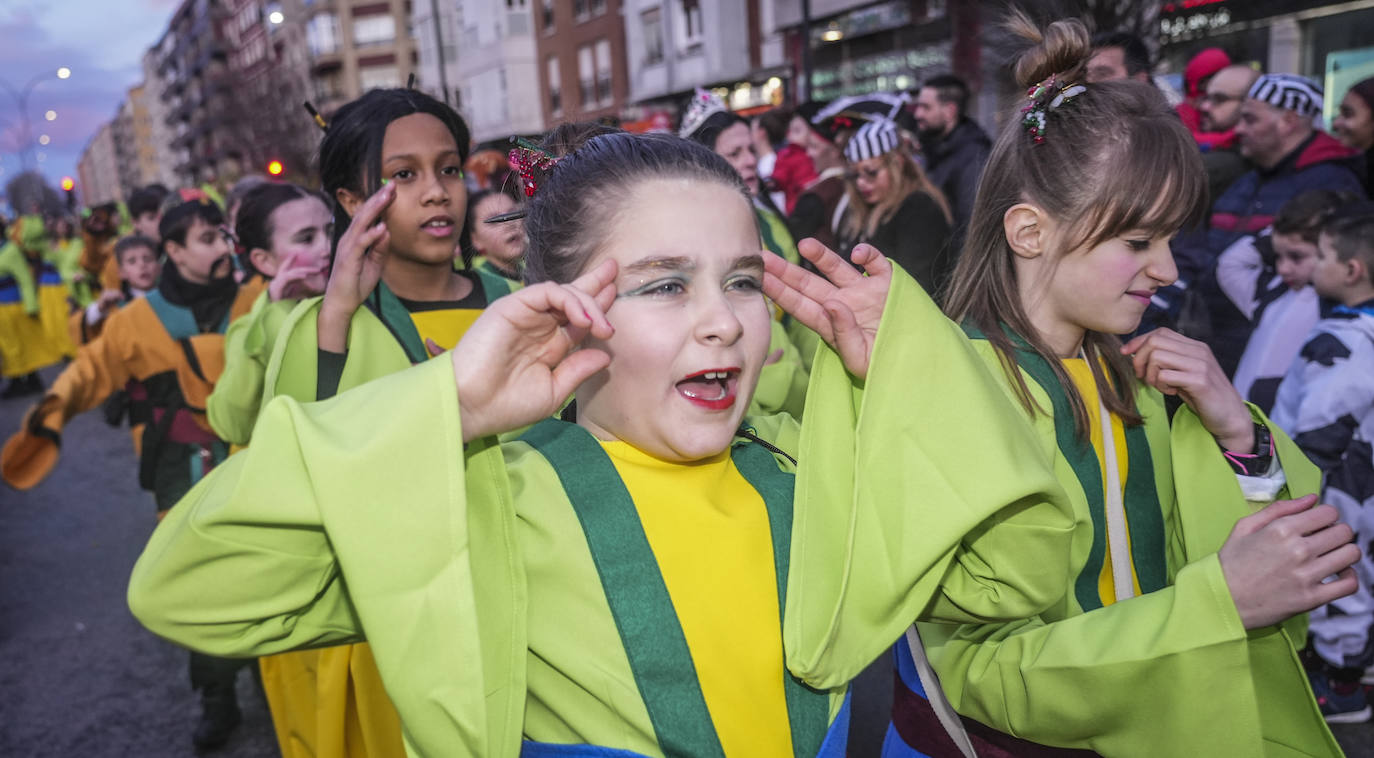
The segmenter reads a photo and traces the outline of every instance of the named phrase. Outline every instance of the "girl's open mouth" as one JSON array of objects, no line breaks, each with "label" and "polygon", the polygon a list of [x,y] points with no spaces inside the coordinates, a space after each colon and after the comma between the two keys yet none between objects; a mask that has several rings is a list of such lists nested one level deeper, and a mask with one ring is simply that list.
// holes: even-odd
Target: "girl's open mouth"
[{"label": "girl's open mouth", "polygon": [[735,367],[704,370],[690,375],[677,383],[676,388],[679,394],[693,404],[708,410],[724,410],[733,406],[737,396],[738,377],[741,369]]}]

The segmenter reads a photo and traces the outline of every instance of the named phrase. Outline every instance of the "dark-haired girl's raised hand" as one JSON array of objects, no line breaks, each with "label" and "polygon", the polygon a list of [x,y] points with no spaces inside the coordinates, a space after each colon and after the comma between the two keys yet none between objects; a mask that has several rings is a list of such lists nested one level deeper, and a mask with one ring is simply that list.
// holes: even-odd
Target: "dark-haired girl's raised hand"
[{"label": "dark-haired girl's raised hand", "polygon": [[317,340],[321,349],[337,353],[345,352],[349,325],[354,313],[380,281],[382,270],[388,254],[389,233],[381,216],[395,196],[394,185],[386,184],[358,207],[335,250],[333,266],[318,319]]},{"label": "dark-haired girl's raised hand", "polygon": [[469,328],[451,353],[456,378],[464,442],[517,429],[553,415],[584,380],[606,367],[611,359],[603,350],[578,348],[587,336],[608,340],[614,331],[604,313],[615,301],[617,264],[609,259],[569,284],[538,283],[495,300]]},{"label": "dark-haired girl's raised hand", "polygon": [[839,355],[850,373],[859,378],[866,378],[871,354],[891,283],[893,269],[890,261],[871,245],[861,244],[852,253],[852,261],[863,268],[862,274],[837,254],[815,239],[807,238],[798,243],[798,251],[825,276],[819,276],[766,251],[764,286],[765,294],[796,319],[822,337]]}]

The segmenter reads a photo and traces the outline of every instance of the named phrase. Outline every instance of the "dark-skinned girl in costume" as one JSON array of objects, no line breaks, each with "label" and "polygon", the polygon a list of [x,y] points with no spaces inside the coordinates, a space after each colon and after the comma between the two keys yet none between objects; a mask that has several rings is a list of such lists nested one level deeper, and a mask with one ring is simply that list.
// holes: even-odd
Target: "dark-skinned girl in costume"
[{"label": "dark-skinned girl in costume", "polygon": [[[1340,756],[1312,696],[1296,652],[1304,643],[1305,611],[1354,591],[1352,532],[1329,505],[1315,505],[1318,471],[1260,410],[1243,402],[1205,345],[1164,329],[1121,343],[1114,335],[1134,332],[1154,292],[1177,278],[1169,240],[1206,207],[1206,177],[1194,142],[1156,88],[1135,82],[1081,83],[1092,50],[1089,34],[1079,20],[1056,21],[1043,31],[1017,13],[1009,25],[1029,49],[1017,60],[1016,77],[1030,90],[1018,118],[1007,121],[980,183],[964,252],[954,274],[947,309],[974,338],[976,349],[1038,432],[1038,443],[1023,452],[1050,457],[1078,515],[1063,596],[1038,615],[1015,621],[920,627],[933,666],[980,756]],[[887,755],[961,756],[954,745],[930,740],[933,716],[912,675],[917,659],[898,646],[898,691]],[[1165,397],[1183,401],[1170,420]]]},{"label": "dark-skinned girl in costume", "polygon": [[[99,337],[84,345],[0,452],[0,473],[10,485],[27,490],[42,480],[57,464],[62,429],[71,417],[94,408],[134,379],[146,389],[139,471],[140,485],[153,493],[160,517],[227,454],[227,445],[212,433],[204,417],[204,403],[223,367],[223,334],[231,319],[246,312],[251,301],[241,293],[232,276],[229,245],[219,228],[224,219],[218,207],[206,199],[183,203],[165,213],[160,223],[162,250],[172,265],[163,266],[157,289],[108,315]],[[234,674],[243,662],[191,653],[191,685],[202,693],[203,717],[192,738],[198,748],[222,744],[240,720],[234,692]]]},{"label": "dark-skinned girl in costume", "polygon": [[[263,404],[278,394],[309,402],[404,369],[454,345],[488,303],[512,290],[513,282],[491,275],[454,267],[465,242],[466,191],[461,170],[470,142],[466,125],[451,108],[416,90],[376,90],[340,109],[329,124],[319,150],[323,188],[332,203],[336,258],[325,296],[305,299],[281,322],[260,390]],[[400,724],[366,643],[297,653],[267,662],[263,671],[278,733],[286,755],[390,756],[403,754]],[[225,430],[240,437],[254,428],[247,412],[234,412]],[[379,189],[385,203],[361,208],[363,198]]]},{"label": "dark-skinned girl in costume", "polygon": [[[265,406],[250,446],[201,483],[159,528],[134,572],[129,601],[136,616],[157,633],[215,654],[252,655],[367,639],[402,722],[410,755],[843,756],[848,719],[847,678],[887,649],[917,617],[950,622],[1025,617],[1063,593],[1072,518],[1046,458],[1024,454],[1036,444],[1031,430],[960,331],[908,277],[868,246],[855,253],[867,277],[812,240],[802,250],[832,283],[761,250],[749,192],[736,172],[711,150],[673,136],[614,134],[595,137],[549,168],[528,208],[526,287],[492,303],[451,353],[317,403],[281,398]],[[834,345],[817,353],[804,425],[784,416],[744,417],[769,351],[773,319],[766,295]],[[367,244],[385,238],[371,222],[397,191],[384,188],[355,210],[355,227],[371,231],[338,247],[330,290],[361,280]],[[566,421],[551,418],[576,393]]]},{"label": "dark-skinned girl in costume", "polygon": [[44,390],[37,371],[73,355],[76,351],[65,328],[68,311],[67,291],[57,270],[51,262],[51,244],[42,218],[35,215],[24,215],[8,228],[8,237],[0,248],[0,374],[10,380],[3,397],[12,397],[40,393]]}]

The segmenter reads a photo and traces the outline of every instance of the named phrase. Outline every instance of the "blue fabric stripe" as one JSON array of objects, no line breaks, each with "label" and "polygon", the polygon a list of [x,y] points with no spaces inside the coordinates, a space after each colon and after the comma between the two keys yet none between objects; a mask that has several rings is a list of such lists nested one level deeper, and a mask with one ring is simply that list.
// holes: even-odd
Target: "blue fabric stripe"
[{"label": "blue fabric stripe", "polygon": [[895,661],[895,667],[902,684],[910,690],[924,698],[928,699],[925,691],[920,681],[909,646],[900,641],[893,646]]},{"label": "blue fabric stripe", "polygon": [[898,733],[894,725],[889,724],[881,754],[881,758],[932,758],[929,755],[907,745]]},{"label": "blue fabric stripe", "polygon": [[846,692],[844,700],[840,709],[827,731],[824,739],[817,753],[815,758],[846,758],[850,719],[852,690]]},{"label": "blue fabric stripe", "polygon": [[21,293],[17,287],[0,287],[0,304],[16,304],[22,302]]}]

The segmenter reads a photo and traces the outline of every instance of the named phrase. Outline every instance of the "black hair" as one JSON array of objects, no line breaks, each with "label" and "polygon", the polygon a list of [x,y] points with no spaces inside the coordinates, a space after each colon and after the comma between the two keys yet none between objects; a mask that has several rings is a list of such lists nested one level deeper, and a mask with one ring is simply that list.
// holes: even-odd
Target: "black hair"
[{"label": "black hair", "polygon": [[934,90],[938,100],[943,103],[955,103],[957,111],[956,118],[962,118],[966,115],[970,92],[966,83],[960,78],[952,74],[942,74],[931,77],[922,84],[923,88],[930,88]]},{"label": "black hair", "polygon": [[278,182],[265,182],[255,186],[243,195],[235,221],[235,235],[241,249],[240,264],[248,272],[259,273],[251,262],[251,252],[255,249],[271,250],[271,238],[274,231],[271,222],[272,214],[281,206],[296,200],[308,198],[318,199],[328,207],[328,203],[321,194],[292,183]]},{"label": "black hair", "polygon": [[716,142],[723,131],[737,124],[748,124],[744,118],[735,113],[727,111],[720,111],[711,115],[695,130],[686,137],[714,151],[716,146]]},{"label": "black hair", "polygon": [[161,241],[159,252],[165,254],[167,242],[173,242],[185,246],[188,233],[195,220],[199,219],[209,226],[220,227],[225,221],[223,213],[217,204],[207,199],[197,199],[183,202],[168,209],[162,215],[158,230]]},{"label": "black hair", "polygon": [[792,109],[779,106],[765,112],[758,117],[759,126],[764,130],[770,143],[775,146],[780,145],[785,141],[789,125],[794,114]]},{"label": "black hair", "polygon": [[[440,120],[453,136],[461,161],[465,162],[469,153],[471,139],[469,129],[462,117],[448,105],[418,90],[392,88],[372,90],[343,106],[336,112],[320,145],[318,160],[322,189],[329,199],[334,218],[333,246],[337,246],[351,219],[337,198],[338,189],[346,189],[361,197],[372,196],[381,186],[381,152],[386,130],[391,123],[408,115],[426,113]],[[468,233],[464,226],[463,237]]]},{"label": "black hair", "polygon": [[611,231],[608,219],[643,180],[686,178],[714,182],[738,192],[743,203],[750,203],[750,193],[737,172],[720,156],[703,144],[666,134],[633,134],[621,132],[594,137],[561,159],[540,181],[524,221],[528,241],[523,278],[530,284],[547,281],[566,283],[574,280]]},{"label": "black hair", "polygon": [[1092,41],[1093,50],[1116,47],[1123,51],[1123,62],[1128,75],[1133,76],[1142,72],[1149,72],[1152,66],[1149,49],[1139,36],[1125,31],[1111,31],[1097,34]]},{"label": "black hair", "polygon": [[1334,213],[1322,229],[1321,233],[1331,238],[1331,245],[1340,260],[1345,261],[1358,258],[1365,268],[1368,283],[1374,284],[1374,202],[1362,201],[1345,206]]},{"label": "black hair", "polygon": [[1323,189],[1318,189],[1299,194],[1284,204],[1274,218],[1272,224],[1273,232],[1278,234],[1297,235],[1309,243],[1316,243],[1320,232],[1329,219],[1341,208],[1357,200],[1358,196],[1354,193]]},{"label": "black hair", "polygon": [[128,212],[133,220],[146,213],[157,214],[170,193],[162,184],[151,184],[137,189],[132,192],[127,204]]},{"label": "black hair", "polygon": [[149,249],[156,257],[159,245],[157,241],[143,235],[133,234],[121,238],[115,243],[113,251],[117,263],[122,263],[124,255],[130,250],[141,248]]}]

